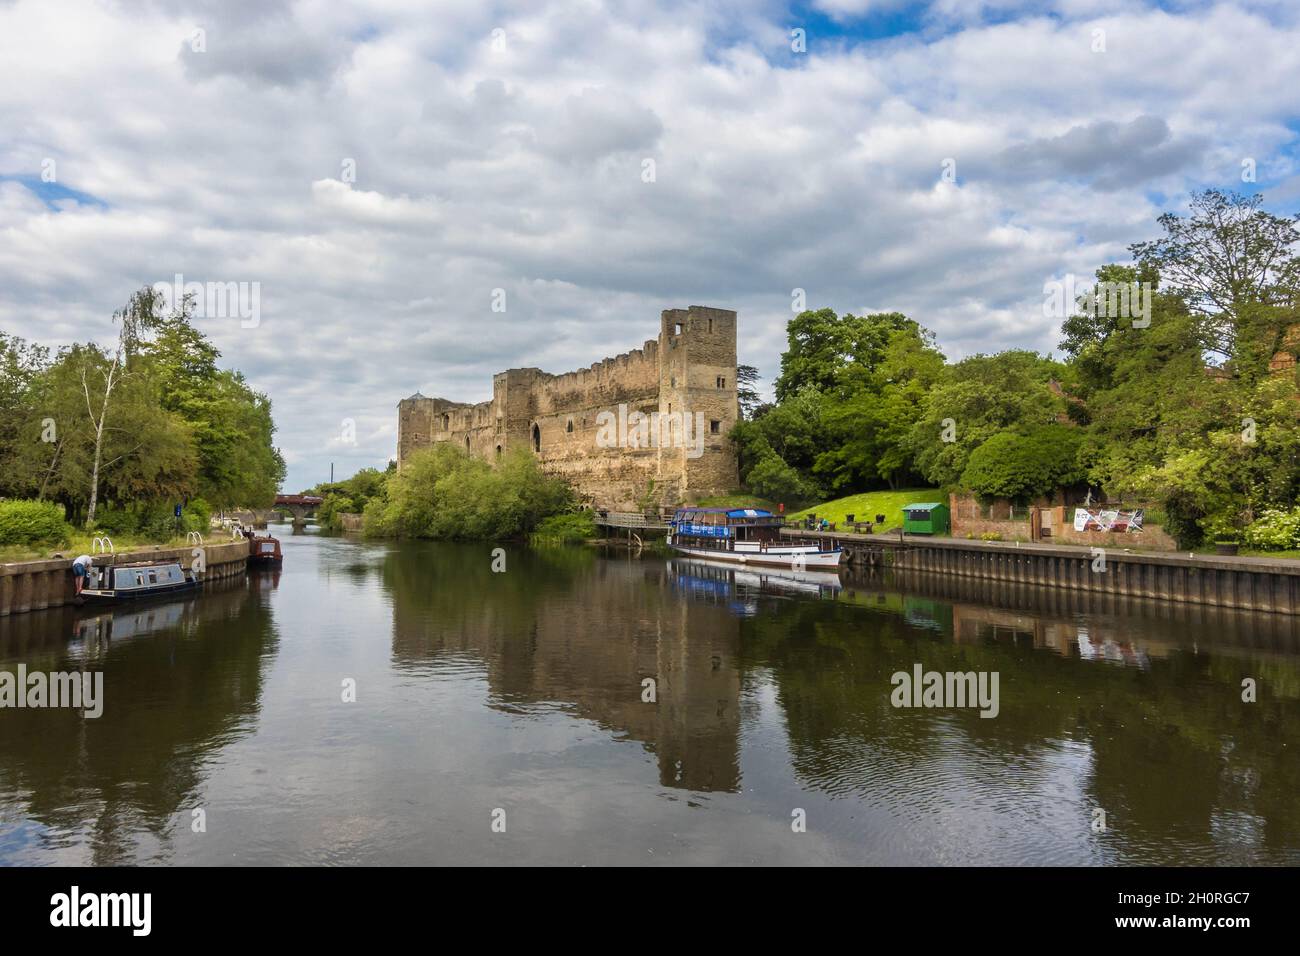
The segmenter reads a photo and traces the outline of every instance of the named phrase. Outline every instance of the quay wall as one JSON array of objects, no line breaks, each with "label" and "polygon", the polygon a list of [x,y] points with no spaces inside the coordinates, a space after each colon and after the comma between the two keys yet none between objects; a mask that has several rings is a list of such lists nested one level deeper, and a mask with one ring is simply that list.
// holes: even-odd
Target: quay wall
[{"label": "quay wall", "polygon": [[[0,564],[0,616],[54,608],[75,603],[75,587],[71,566],[74,555],[63,558]],[[201,576],[204,581],[223,579],[246,573],[249,545],[246,540],[204,543],[207,571]],[[179,547],[94,556],[94,565],[102,567],[142,560],[176,561],[187,567],[193,562],[192,547]]]},{"label": "quay wall", "polygon": [[1104,558],[1104,566],[1090,548],[916,537],[835,535],[792,531],[783,533],[798,537],[834,538],[842,544],[851,564],[869,567],[887,567],[944,576],[1056,588],[1119,597],[1133,597],[1291,615],[1300,614],[1300,562],[1279,559],[1097,549]]}]

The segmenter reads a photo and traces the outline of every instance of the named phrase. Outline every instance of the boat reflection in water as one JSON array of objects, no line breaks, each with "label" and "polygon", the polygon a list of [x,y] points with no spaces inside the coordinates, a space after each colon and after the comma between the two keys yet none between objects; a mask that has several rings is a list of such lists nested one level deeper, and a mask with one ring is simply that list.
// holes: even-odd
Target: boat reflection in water
[{"label": "boat reflection in water", "polygon": [[668,561],[669,580],[675,588],[697,599],[710,600],[725,607],[738,616],[751,617],[758,613],[760,596],[786,596],[834,598],[842,588],[839,574],[834,571],[816,571],[749,567],[739,568],[732,564],[698,559],[675,558]]}]

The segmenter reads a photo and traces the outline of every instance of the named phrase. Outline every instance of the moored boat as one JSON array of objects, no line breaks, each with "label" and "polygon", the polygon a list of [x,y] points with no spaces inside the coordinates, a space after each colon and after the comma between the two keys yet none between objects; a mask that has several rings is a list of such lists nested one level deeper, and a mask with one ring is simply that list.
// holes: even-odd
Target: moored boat
[{"label": "moored boat", "polygon": [[81,603],[91,606],[110,605],[176,595],[198,590],[201,585],[192,572],[186,570],[177,562],[144,562],[91,568],[87,583],[80,593]]},{"label": "moored boat", "polygon": [[267,536],[249,536],[250,548],[249,564],[256,566],[277,566],[283,563],[283,556],[280,542],[278,538]]},{"label": "moored boat", "polygon": [[258,535],[250,528],[239,528],[239,532],[249,543],[249,565],[257,567],[277,567],[283,563],[283,557],[280,539],[270,535]]},{"label": "moored boat", "polygon": [[833,540],[828,544],[821,540],[805,541],[781,537],[784,518],[762,509],[681,508],[673,515],[667,544],[681,554],[709,560],[797,570],[826,570],[838,568],[843,558],[843,548]]}]

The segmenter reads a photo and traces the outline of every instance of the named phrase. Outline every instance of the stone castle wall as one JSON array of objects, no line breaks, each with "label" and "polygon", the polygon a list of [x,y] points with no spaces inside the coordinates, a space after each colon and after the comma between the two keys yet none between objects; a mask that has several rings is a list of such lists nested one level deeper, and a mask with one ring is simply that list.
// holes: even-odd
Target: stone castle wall
[{"label": "stone castle wall", "polygon": [[[446,441],[489,461],[516,447],[530,448],[548,472],[566,478],[589,504],[613,510],[639,510],[645,505],[667,507],[734,490],[738,483],[736,455],[727,435],[738,418],[736,382],[736,312],[695,306],[663,311],[659,336],[636,349],[577,371],[555,375],[534,368],[512,369],[494,375],[492,400],[470,405],[417,394],[399,403],[398,465],[400,469],[413,451]],[[666,441],[643,446],[634,414],[690,417],[690,431],[660,426]]]}]

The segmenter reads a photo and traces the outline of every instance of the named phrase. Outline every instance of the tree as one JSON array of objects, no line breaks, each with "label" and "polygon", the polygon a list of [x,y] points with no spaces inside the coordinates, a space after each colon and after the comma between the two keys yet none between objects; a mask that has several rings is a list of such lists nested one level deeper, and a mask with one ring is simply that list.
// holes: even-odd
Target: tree
[{"label": "tree", "polygon": [[823,393],[838,389],[852,389],[865,376],[869,376],[882,358],[891,334],[903,328],[918,328],[916,323],[900,313],[879,313],[860,317],[849,313],[840,318],[831,308],[814,311],[805,311],[790,321],[787,328],[788,348],[782,357],[781,372],[774,385],[777,401],[782,402],[808,387]]},{"label": "tree", "polygon": [[[1294,306],[1300,286],[1300,258],[1295,247],[1300,241],[1300,216],[1278,217],[1261,209],[1262,195],[1247,196],[1211,189],[1192,194],[1190,216],[1183,217],[1168,212],[1157,219],[1166,234],[1159,239],[1133,244],[1130,249],[1139,267],[1155,271],[1166,286],[1180,294],[1190,311],[1205,318],[1206,347],[1226,361],[1237,357],[1238,336],[1247,320],[1245,310],[1251,305]],[[1281,344],[1280,337],[1273,343],[1275,352]]]},{"label": "tree", "polygon": [[1000,431],[1055,423],[1067,413],[1068,401],[1053,384],[1070,373],[1059,363],[1030,351],[1012,350],[992,355],[975,354],[949,367],[926,396],[908,440],[919,472],[932,483],[946,488],[959,485],[971,452]]},{"label": "tree", "polygon": [[[94,451],[90,479],[86,526],[93,529],[99,494],[100,471],[103,464],[103,449],[114,393],[129,373],[127,363],[132,354],[158,324],[157,311],[159,295],[156,290],[146,287],[132,295],[125,307],[114,315],[114,321],[119,324],[119,332],[112,358],[106,367],[90,360],[90,349],[81,353],[87,360],[81,365],[80,378],[86,402],[86,409],[94,435]],[[92,380],[95,384],[92,397]]]},{"label": "tree", "polygon": [[220,353],[192,323],[193,302],[187,296],[172,314],[161,320],[145,355],[158,374],[161,405],[192,423],[199,464],[198,493],[216,507],[263,506],[269,505],[285,475],[285,463],[272,441],[275,429],[268,397],[249,388],[241,373],[217,368]]},{"label": "tree", "polygon": [[756,367],[749,365],[737,365],[737,394],[740,416],[742,420],[752,419],[761,402],[756,386],[760,379],[759,372]]},{"label": "tree", "polygon": [[43,398],[45,379],[49,365],[49,350],[0,332],[0,460],[6,463],[0,474],[0,496],[30,494],[35,484],[33,476],[41,468],[33,459],[43,458],[34,446],[42,443],[41,452],[54,451],[49,447],[57,444],[57,426],[54,431],[55,441],[41,441],[47,437],[45,423],[50,417],[48,411],[41,415],[41,407],[47,405]]},{"label": "tree", "polygon": [[1049,424],[1022,430],[1000,431],[978,446],[972,453],[961,477],[962,486],[982,497],[1010,499],[1017,502],[1027,502],[1080,482],[1085,474],[1078,462],[1078,452],[1084,436],[1078,428],[1059,424]]},{"label": "tree", "polygon": [[832,488],[846,491],[872,486],[883,480],[894,489],[915,472],[911,432],[925,402],[926,395],[943,374],[945,357],[936,349],[932,333],[912,323],[892,331],[876,365],[855,390],[842,397],[838,393],[827,397],[824,418],[829,437],[828,448],[818,455],[813,471],[830,477]]}]

